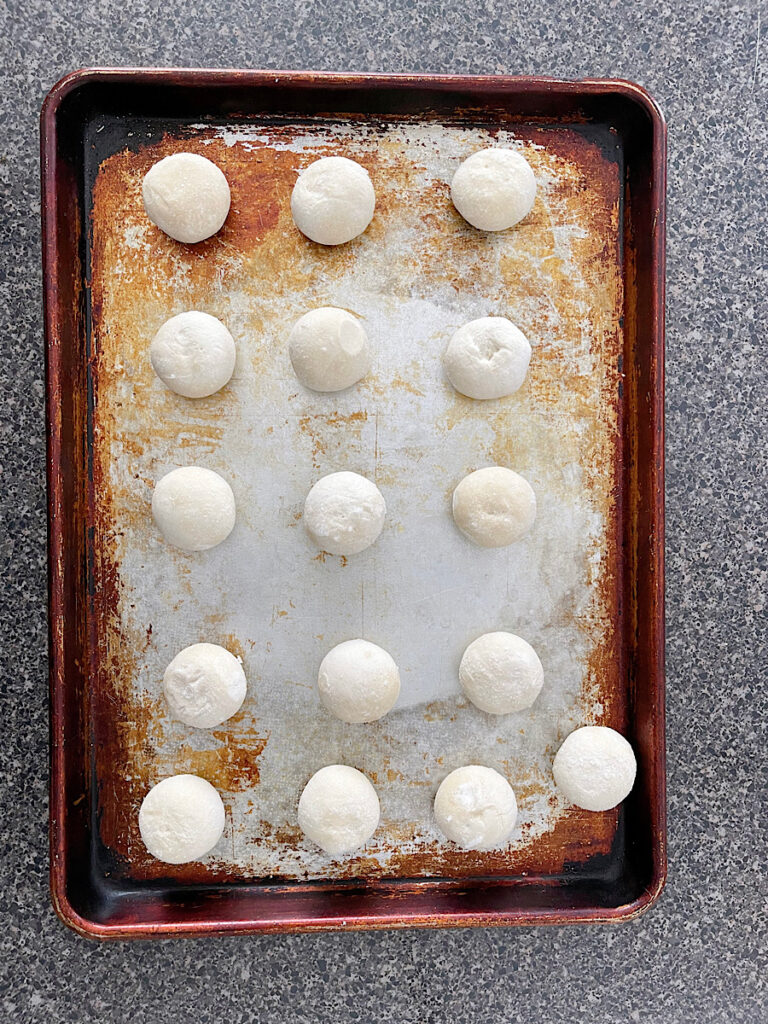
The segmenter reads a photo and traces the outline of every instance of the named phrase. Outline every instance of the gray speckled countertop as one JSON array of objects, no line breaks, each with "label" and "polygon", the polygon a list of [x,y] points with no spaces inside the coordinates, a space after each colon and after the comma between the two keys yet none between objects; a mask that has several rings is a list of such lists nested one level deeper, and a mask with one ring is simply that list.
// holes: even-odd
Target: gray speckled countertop
[{"label": "gray speckled countertop", "polygon": [[[215,0],[199,5],[148,0],[8,0],[0,6],[0,51],[4,68],[0,168],[4,207],[0,233],[0,302],[3,400],[0,511],[2,711],[6,726],[0,750],[2,893],[0,900],[0,1020],[12,1022],[326,1022],[558,1022],[670,1024],[768,1020],[766,838],[766,559],[768,468],[768,372],[764,354],[768,308],[767,40],[768,3],[748,2],[593,0],[460,0],[339,0],[335,3]],[[378,933],[101,945],[78,938],[57,921],[48,897],[44,431],[37,124],[42,98],[59,77],[78,66],[123,64],[548,74],[566,77],[619,76],[642,82],[659,101],[669,121],[668,400],[668,620],[669,882],[658,906],[632,925],[579,929]]]}]

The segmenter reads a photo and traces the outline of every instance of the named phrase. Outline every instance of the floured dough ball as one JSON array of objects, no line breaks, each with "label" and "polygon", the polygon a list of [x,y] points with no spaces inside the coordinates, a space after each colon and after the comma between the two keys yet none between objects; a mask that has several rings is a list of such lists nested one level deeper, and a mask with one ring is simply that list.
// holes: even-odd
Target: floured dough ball
[{"label": "floured dough ball", "polygon": [[199,154],[183,152],[168,156],[153,165],[143,179],[143,199],[147,215],[152,222],[172,238],[183,243],[197,243],[213,235],[224,225],[230,206],[230,190],[225,176],[217,165]]},{"label": "floured dough ball", "polygon": [[174,392],[187,398],[199,398],[212,395],[228,383],[234,370],[236,354],[234,339],[225,326],[215,317],[200,311],[188,311],[172,317],[161,326],[153,338],[150,348],[151,364],[158,377]]},{"label": "floured dough ball", "polygon": [[521,154],[512,149],[494,148],[479,151],[464,160],[455,173],[451,186],[452,200],[460,215],[473,226],[483,231],[501,231],[511,227],[526,217],[533,207],[536,193],[536,182],[531,167]]},{"label": "floured dough ball", "polygon": [[453,515],[457,526],[470,539],[480,546],[491,548],[506,546],[519,540],[527,534],[533,525],[536,514],[536,499],[533,490],[524,478],[510,469],[495,466],[478,470],[465,477],[456,488],[453,495]]},{"label": "floured dough ball", "polygon": [[354,161],[341,157],[326,157],[313,162],[301,173],[294,187],[291,198],[291,208],[294,221],[299,230],[313,241],[328,246],[346,243],[366,230],[373,216],[375,205],[375,193],[367,171]]},{"label": "floured dough ball", "polygon": [[437,825],[446,837],[464,849],[489,850],[504,844],[512,833],[517,817],[517,806],[514,792],[505,778],[497,772],[484,766],[471,765],[459,768],[450,773],[442,782],[435,797],[434,808]]},{"label": "floured dough ball", "polygon": [[186,724],[198,728],[210,728],[219,725],[231,717],[240,709],[246,694],[246,678],[240,661],[222,646],[208,643],[197,643],[186,648],[176,655],[165,670],[163,681],[164,693],[173,715]]},{"label": "floured dough ball", "polygon": [[359,553],[374,543],[382,531],[387,506],[377,486],[364,477],[355,473],[345,471],[331,474],[320,479],[311,489],[305,501],[304,512],[305,525],[311,537],[322,550],[335,555],[351,555]]},{"label": "floured dough ball", "polygon": [[343,390],[358,382],[370,369],[370,350],[366,332],[357,318],[345,310],[333,307],[321,307],[307,313],[298,320],[291,330],[288,341],[290,359],[297,377],[305,387],[321,392],[335,392]]},{"label": "floured dough ball", "polygon": [[160,480],[155,487],[152,500],[152,512],[156,525],[169,543],[189,553],[210,549],[226,539],[235,525],[235,500],[229,484],[215,472],[201,467],[183,467],[171,471]]},{"label": "floured dough ball", "polygon": [[636,760],[632,747],[626,739],[612,728],[599,726],[589,726],[577,729],[566,738],[554,759],[553,772],[557,786],[571,803],[589,811],[604,811],[617,806],[630,792],[634,784],[636,773]]},{"label": "floured dough ball", "polygon": [[531,356],[531,347],[523,332],[504,317],[484,317],[467,323],[452,336],[444,357],[446,373],[452,385],[459,393],[478,400],[495,399],[511,395],[519,389],[525,379]]},{"label": "floured dough ball", "polygon": [[321,769],[313,775],[302,792],[298,807],[298,822],[304,834],[332,857],[342,857],[353,853],[370,839],[378,827],[380,816],[379,800],[372,784],[360,771],[346,765],[331,765]]},{"label": "floured dough ball", "polygon": [[156,858],[169,864],[181,864],[200,859],[214,848],[223,834],[225,823],[225,807],[216,789],[204,779],[192,774],[181,774],[166,778],[155,785],[144,798],[139,813],[139,827],[142,839],[149,853]]},{"label": "floured dough ball", "polygon": [[543,685],[543,668],[535,651],[525,640],[514,634],[500,631],[485,634],[469,644],[462,657],[459,672],[460,682],[465,693],[475,706],[490,714],[507,714],[528,708],[534,703]]},{"label": "floured dough ball", "polygon": [[318,677],[318,688],[323,706],[338,718],[349,723],[369,723],[382,717],[394,706],[400,691],[400,678],[397,666],[391,656],[379,646],[362,639],[353,639],[339,644],[326,654],[320,666]]}]

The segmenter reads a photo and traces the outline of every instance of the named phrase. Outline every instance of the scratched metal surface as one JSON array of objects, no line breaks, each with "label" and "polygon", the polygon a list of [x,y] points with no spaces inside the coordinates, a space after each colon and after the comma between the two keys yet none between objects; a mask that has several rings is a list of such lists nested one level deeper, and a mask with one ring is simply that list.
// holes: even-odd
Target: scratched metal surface
[{"label": "scratched metal surface", "polygon": [[[425,121],[316,122],[189,129],[117,153],[102,163],[93,189],[92,307],[93,314],[95,601],[92,658],[97,682],[89,706],[96,736],[100,831],[123,873],[137,879],[169,874],[181,880],[547,873],[610,848],[616,813],[593,815],[564,807],[553,787],[550,762],[561,739],[579,723],[622,724],[625,711],[617,592],[619,576],[619,397],[622,289],[619,241],[620,167],[607,149],[573,129],[520,125],[514,131]],[[220,236],[192,248],[175,244],[146,221],[140,198],[141,177],[155,160],[181,148],[203,152],[222,166],[232,185],[233,208]],[[198,772],[219,788],[227,807],[226,836],[203,863],[170,868],[147,857],[135,824],[139,803],[150,785],[168,774]],[[368,233],[347,246],[327,250],[304,239],[292,225],[288,198],[298,170],[321,154],[349,155],[369,167],[377,193],[377,213]],[[352,763],[374,780],[382,805],[382,827],[359,856],[338,864],[304,841],[295,823],[298,794],[313,770],[332,762]],[[451,208],[447,182],[460,159],[486,144],[522,146],[540,186],[533,214],[516,230],[487,236],[469,229]],[[529,378],[517,396],[478,404],[455,394],[442,375],[441,356],[451,332],[467,319],[490,314],[508,316],[525,330],[534,346]],[[321,303],[343,306],[362,316],[374,350],[374,372],[359,386],[339,395],[316,395],[301,389],[291,371],[284,339],[294,319]],[[148,343],[164,319],[187,308],[202,308],[226,321],[239,347],[231,386],[209,399],[189,401],[172,394],[152,375]],[[431,820],[436,786],[451,769],[474,761],[496,768],[510,778],[521,810],[511,844],[502,851],[465,854],[442,841]],[[164,544],[150,518],[154,481],[174,466],[191,464],[214,468],[232,484],[238,506],[237,528],[223,546],[188,556]],[[163,668],[180,647],[201,640],[223,643],[243,658],[250,688],[242,711],[221,729],[198,732],[170,719],[160,691]],[[337,722],[320,708],[314,687],[318,663],[332,644],[362,635],[387,648],[401,667],[402,693],[396,709],[378,723],[358,727]],[[484,715],[460,696],[456,673],[466,643],[494,628],[515,630],[535,645],[545,668],[545,688],[532,710],[500,718]],[[302,499],[317,477],[344,468],[375,479],[389,506],[384,533],[373,548],[348,560],[318,554],[301,525]],[[524,473],[537,493],[539,513],[533,533],[514,547],[486,552],[460,536],[450,517],[450,492],[465,473],[495,462]]]}]

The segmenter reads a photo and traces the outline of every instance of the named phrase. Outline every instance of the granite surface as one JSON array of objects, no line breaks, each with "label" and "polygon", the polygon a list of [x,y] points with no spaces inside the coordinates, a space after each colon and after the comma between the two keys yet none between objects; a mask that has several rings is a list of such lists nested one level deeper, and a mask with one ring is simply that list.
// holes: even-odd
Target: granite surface
[{"label": "granite surface", "polygon": [[[0,6],[0,54],[5,71],[0,109],[0,169],[4,210],[0,231],[0,378],[2,382],[0,680],[6,729],[0,749],[2,895],[0,899],[0,1020],[14,1022],[347,1022],[506,1021],[671,1024],[768,1020],[766,916],[766,591],[768,366],[764,354],[768,316],[767,40],[768,4],[757,2],[589,0],[415,0],[311,2],[212,0],[203,5],[145,0],[6,0]],[[86,942],[60,925],[49,904],[47,874],[47,770],[43,332],[41,321],[37,118],[44,95],[62,74],[79,66],[125,64],[505,73],[627,77],[645,85],[664,108],[670,128],[668,358],[668,615],[669,883],[659,905],[632,925],[579,929],[379,933],[102,945]]]}]

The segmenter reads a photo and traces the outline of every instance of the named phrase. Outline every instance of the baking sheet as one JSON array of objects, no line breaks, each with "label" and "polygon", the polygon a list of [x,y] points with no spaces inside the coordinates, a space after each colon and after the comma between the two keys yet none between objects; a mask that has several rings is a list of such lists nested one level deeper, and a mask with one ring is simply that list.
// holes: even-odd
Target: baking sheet
[{"label": "baking sheet", "polygon": [[[610,847],[616,812],[594,815],[564,807],[551,784],[551,759],[561,740],[575,726],[596,721],[621,728],[626,700],[617,643],[619,566],[617,493],[622,292],[619,235],[620,167],[610,156],[610,140],[555,127],[506,132],[423,121],[358,122],[307,121],[245,126],[202,127],[119,153],[103,162],[93,194],[92,303],[94,348],[94,527],[100,539],[94,568],[98,653],[111,670],[95,700],[101,836],[132,878],[311,878],[546,873]],[[194,248],[176,245],[145,220],[140,197],[141,177],[155,160],[181,148],[203,152],[222,166],[233,188],[233,209],[221,235]],[[228,811],[226,835],[204,864],[169,868],[146,856],[135,822],[143,794],[158,779],[182,770],[202,774],[221,790]],[[369,167],[377,193],[377,213],[369,232],[348,246],[327,250],[304,239],[292,225],[288,197],[298,169],[327,154],[348,155]],[[352,763],[374,780],[383,807],[381,828],[359,856],[335,863],[303,839],[296,825],[297,797],[313,770],[332,762]],[[201,308],[225,320],[239,345],[235,377],[221,394],[191,403],[164,389],[149,367],[148,343],[165,318],[189,308]],[[452,210],[447,182],[461,158],[487,144],[523,146],[540,184],[534,213],[514,231],[488,236],[468,228]],[[510,845],[502,851],[464,854],[443,841],[431,823],[435,788],[450,769],[479,762],[504,772],[516,790],[521,814]],[[299,387],[287,357],[286,335],[297,316],[322,303],[346,307],[363,318],[375,354],[373,372],[360,386],[341,395],[316,395]],[[482,315],[507,315],[526,332],[534,348],[529,378],[517,396],[477,404],[456,394],[442,376],[441,355],[456,326]],[[220,548],[192,556],[170,549],[157,534],[150,516],[151,487],[170,468],[191,463],[215,469],[231,483],[238,503],[238,526]],[[222,643],[243,657],[250,690],[241,713],[219,730],[195,731],[170,719],[160,691],[164,666],[181,647],[200,640]],[[379,723],[358,727],[337,722],[320,708],[315,689],[317,666],[331,645],[361,635],[387,648],[400,666],[403,686],[398,707]],[[534,644],[545,668],[545,687],[532,710],[500,718],[484,715],[459,696],[457,666],[466,643],[491,629],[512,629]],[[375,479],[389,505],[385,530],[374,548],[347,560],[317,553],[300,523],[303,498],[316,478],[343,468]],[[532,535],[511,548],[484,552],[459,535],[450,518],[450,493],[465,473],[496,462],[526,475],[536,491],[539,511]]]}]

